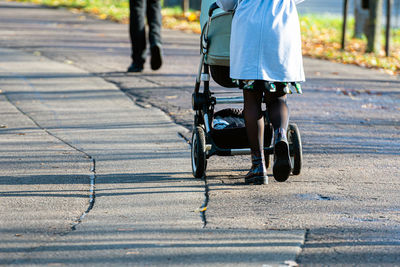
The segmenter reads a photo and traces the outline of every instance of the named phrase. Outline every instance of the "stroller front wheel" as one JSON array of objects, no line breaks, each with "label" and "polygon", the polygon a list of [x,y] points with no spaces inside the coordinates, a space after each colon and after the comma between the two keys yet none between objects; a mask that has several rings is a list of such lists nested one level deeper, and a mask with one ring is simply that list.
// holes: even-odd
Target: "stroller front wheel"
[{"label": "stroller front wheel", "polygon": [[203,128],[199,126],[197,126],[194,130],[192,136],[191,158],[192,168],[192,173],[195,178],[199,178],[204,177],[206,168],[206,142],[205,133]]}]

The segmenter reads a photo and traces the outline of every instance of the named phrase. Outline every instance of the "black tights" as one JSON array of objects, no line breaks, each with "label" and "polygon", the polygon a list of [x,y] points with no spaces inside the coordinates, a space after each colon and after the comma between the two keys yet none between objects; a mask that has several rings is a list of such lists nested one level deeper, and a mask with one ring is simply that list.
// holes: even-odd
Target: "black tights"
[{"label": "black tights", "polygon": [[[262,112],[262,106],[263,90],[253,89],[255,90],[249,90],[243,89],[244,101],[244,115],[247,134],[252,154],[258,158],[263,156],[264,142],[264,120]],[[282,128],[286,131],[288,126],[289,116],[289,110],[286,101],[286,95],[278,93],[266,93],[267,103],[267,108],[269,119],[274,129],[274,130]]]}]

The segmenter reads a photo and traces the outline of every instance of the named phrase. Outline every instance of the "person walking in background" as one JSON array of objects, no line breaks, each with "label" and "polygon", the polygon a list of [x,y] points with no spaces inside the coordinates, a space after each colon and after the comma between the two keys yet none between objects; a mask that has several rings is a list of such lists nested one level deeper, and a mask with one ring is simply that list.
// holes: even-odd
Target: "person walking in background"
[{"label": "person walking in background", "polygon": [[230,58],[230,77],[239,82],[239,88],[243,89],[244,101],[244,113],[246,128],[252,156],[252,166],[245,178],[246,183],[268,183],[264,154],[264,120],[261,105],[264,96],[266,100],[269,119],[274,129],[274,157],[273,174],[276,180],[281,182],[287,180],[291,171],[291,164],[289,152],[289,147],[286,134],[289,120],[289,110],[286,100],[286,94],[288,90],[288,86],[305,80],[302,60],[300,26],[296,6],[301,0],[217,0],[217,5],[226,11],[235,11],[231,27]]},{"label": "person walking in background", "polygon": [[162,64],[162,52],[161,29],[162,20],[161,11],[161,0],[129,0],[130,8],[130,34],[132,54],[131,53],[132,62],[130,66],[128,67],[127,72],[139,72],[143,71],[145,60],[146,62],[147,50],[146,34],[145,23],[145,17],[147,17],[147,23],[149,27],[149,38],[151,58],[150,64],[152,70],[158,70]]}]

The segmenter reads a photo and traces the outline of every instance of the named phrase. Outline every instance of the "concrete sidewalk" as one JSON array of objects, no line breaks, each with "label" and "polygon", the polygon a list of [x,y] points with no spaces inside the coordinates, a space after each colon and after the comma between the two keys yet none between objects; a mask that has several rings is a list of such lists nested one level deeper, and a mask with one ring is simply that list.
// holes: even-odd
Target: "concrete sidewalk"
[{"label": "concrete sidewalk", "polygon": [[[206,230],[198,213],[194,213],[204,202],[204,183],[191,178],[187,145],[176,133],[191,135],[186,130],[173,124],[168,117],[189,129],[192,124],[191,96],[199,60],[199,35],[163,30],[165,64],[158,72],[151,71],[147,63],[142,74],[128,74],[124,71],[131,61],[128,25],[99,20],[84,14],[76,14],[63,9],[51,9],[24,3],[0,1],[0,46],[9,48],[6,54],[24,54],[20,65],[3,64],[1,88],[15,105],[60,139],[48,139],[66,145],[59,149],[71,153],[70,161],[77,175],[87,182],[80,192],[64,191],[71,216],[59,219],[58,229],[68,229],[88,207],[92,163],[89,159],[81,161],[79,149],[96,160],[97,189],[95,206],[81,224],[63,238],[55,234],[56,243],[50,242],[35,251],[34,257],[43,262],[50,253],[60,255],[53,262],[76,263],[71,252],[84,262],[94,264],[142,260],[138,255],[151,260],[172,258],[171,265],[190,261],[192,265],[227,263],[249,264],[247,252],[251,249],[254,262],[271,259],[266,251],[271,249],[286,250],[289,245],[296,250],[306,228],[307,234],[304,246],[296,260],[303,266],[323,265],[396,266],[400,260],[399,164],[400,136],[400,79],[378,71],[308,58],[304,59],[307,81],[303,86],[304,95],[289,96],[292,122],[298,123],[302,136],[304,161],[301,176],[290,177],[286,183],[276,183],[272,177],[268,186],[247,186],[242,178],[250,166],[249,157],[213,157],[208,160],[207,171],[208,201]],[[6,191],[0,198],[11,205],[23,200],[22,196],[30,194],[40,200],[43,193],[14,191],[18,186],[7,189],[18,196],[12,198]],[[24,240],[7,234],[9,248],[2,249],[10,258]],[[278,244],[271,241],[284,231],[301,229],[299,239],[282,238]],[[39,142],[34,150],[43,157],[56,157],[57,150],[42,150]],[[157,135],[135,135],[151,124]],[[24,67],[40,61],[50,69]],[[174,166],[168,166],[164,158],[179,157]],[[34,185],[54,198],[55,187],[48,189]],[[219,93],[227,90],[212,83],[212,91]],[[61,172],[67,181],[69,168],[66,163]],[[156,252],[150,244],[158,242],[164,246]],[[26,81],[35,86],[21,93],[18,88],[26,88]],[[155,213],[147,214],[148,209],[163,204]],[[163,119],[161,124],[152,125],[156,115]],[[146,137],[162,145],[146,145]],[[158,137],[165,126],[171,134]],[[165,228],[179,238],[174,239],[164,233]],[[149,123],[140,115],[150,111]],[[245,244],[236,242],[236,236],[244,237]],[[10,161],[7,149],[4,160],[6,166]],[[135,100],[130,102],[118,88]],[[200,243],[189,243],[201,235]],[[85,201],[76,203],[70,195]],[[155,231],[150,235],[143,224]],[[6,174],[7,186],[13,178]],[[155,109],[150,106],[160,107],[166,115]],[[13,137],[16,131],[5,128]],[[172,252],[170,244],[180,248]],[[189,251],[198,251],[196,259]],[[62,67],[53,74],[56,65]],[[65,121],[65,115],[74,119]],[[173,220],[175,229],[169,227]],[[135,163],[148,162],[145,166]],[[68,149],[68,143],[76,149]],[[9,102],[5,107],[13,108]]]},{"label": "concrete sidewalk", "polygon": [[215,230],[203,229],[203,222],[198,209],[203,203],[205,190],[203,181],[191,178],[189,146],[178,134],[187,130],[174,124],[164,113],[156,109],[137,106],[115,86],[70,65],[57,63],[46,59],[14,50],[0,48],[0,78],[2,109],[2,135],[1,158],[2,174],[0,178],[2,186],[1,194],[2,204],[0,229],[0,264],[33,265],[53,264],[154,266],[177,265],[203,266],[210,264],[217,266],[244,265],[248,266],[277,265],[296,258],[304,239],[305,230],[293,231],[233,230],[223,229]]}]

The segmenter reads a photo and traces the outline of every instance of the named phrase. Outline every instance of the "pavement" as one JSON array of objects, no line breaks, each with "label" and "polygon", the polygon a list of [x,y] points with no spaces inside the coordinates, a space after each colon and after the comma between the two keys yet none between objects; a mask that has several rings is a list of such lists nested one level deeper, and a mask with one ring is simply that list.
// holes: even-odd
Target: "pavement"
[{"label": "pavement", "polygon": [[[22,265],[62,264],[103,265],[187,265],[202,266],[207,263],[225,266],[230,263],[277,264],[294,259],[304,239],[304,231],[253,231],[244,229],[239,231],[203,229],[204,223],[196,210],[203,204],[205,189],[204,182],[190,177],[190,160],[188,144],[177,134],[187,130],[175,124],[162,112],[154,108],[143,108],[136,105],[114,85],[72,66],[59,63],[14,50],[0,49],[1,60],[0,67],[3,95],[2,114],[11,114],[4,119],[2,159],[3,175],[1,179],[3,185],[2,196],[7,202],[2,212],[1,232],[2,238],[2,263]],[[227,263],[223,258],[227,255],[232,255]],[[206,254],[215,254],[207,259]],[[18,160],[10,165],[13,158]]]},{"label": "pavement", "polygon": [[[193,113],[189,107],[199,56],[197,34],[163,30],[165,64],[160,71],[151,72],[148,65],[142,74],[126,74],[125,69],[130,64],[128,26],[99,20],[83,14],[74,14],[62,9],[49,9],[34,5],[0,1],[0,57],[1,143],[0,156],[1,176],[0,265],[54,265],[205,266],[231,266],[346,265],[393,266],[400,265],[399,155],[400,147],[400,79],[377,71],[306,58],[305,63],[307,79],[304,96],[290,96],[291,120],[299,125],[303,140],[304,165],[301,176],[291,177],[287,183],[273,182],[264,186],[248,186],[243,183],[243,175],[249,167],[249,157],[213,157],[208,160],[207,181],[191,178],[189,147],[186,141],[190,136]],[[228,91],[212,84],[216,94]]]}]

